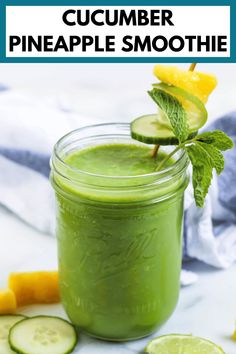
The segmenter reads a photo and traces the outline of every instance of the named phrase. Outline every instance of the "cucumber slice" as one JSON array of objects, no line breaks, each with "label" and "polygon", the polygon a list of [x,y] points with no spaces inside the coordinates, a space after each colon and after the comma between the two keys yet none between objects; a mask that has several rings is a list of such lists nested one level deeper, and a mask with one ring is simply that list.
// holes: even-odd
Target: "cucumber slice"
[{"label": "cucumber slice", "polygon": [[[170,145],[175,145],[179,143],[177,138],[176,138],[168,121],[163,116],[161,112],[159,114],[155,114],[145,115],[138,118],[134,120],[131,124],[131,135],[133,139],[143,142],[147,144]],[[198,132],[191,132],[188,138],[190,139],[194,137]]]},{"label": "cucumber slice", "polygon": [[67,321],[58,317],[46,316],[36,316],[22,321],[16,324],[11,328],[9,336],[9,342],[12,349],[18,353],[23,354],[67,354],[72,352],[77,343],[77,334],[74,326]]},{"label": "cucumber slice", "polygon": [[[172,129],[169,119],[163,111],[159,110],[157,114],[146,115],[138,118],[131,123],[131,136],[137,140],[148,144],[169,145],[174,145],[178,144],[178,140],[175,136]],[[187,119],[189,130],[189,134],[188,139],[190,139],[197,135],[198,130],[206,123],[208,114],[204,104],[195,96],[180,88],[163,83],[159,84],[154,84],[153,86],[168,93],[177,98],[182,105],[187,115]]]},{"label": "cucumber slice", "polygon": [[[205,125],[208,117],[208,113],[205,106],[199,98],[189,93],[183,89],[170,85],[163,83],[158,84],[153,84],[153,87],[159,88],[177,98],[182,105],[185,110],[187,114],[187,119],[190,133],[198,131],[201,127]],[[168,117],[165,118],[168,120]]]},{"label": "cucumber slice", "polygon": [[0,318],[0,353],[3,354],[10,354],[14,353],[11,349],[8,342],[8,337],[10,329],[13,326],[18,322],[26,318],[22,315],[1,315]]}]

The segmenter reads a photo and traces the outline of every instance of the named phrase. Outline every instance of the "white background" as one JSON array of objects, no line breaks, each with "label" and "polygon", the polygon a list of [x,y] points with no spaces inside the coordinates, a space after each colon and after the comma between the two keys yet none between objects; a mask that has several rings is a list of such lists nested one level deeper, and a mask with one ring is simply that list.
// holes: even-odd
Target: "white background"
[{"label": "white background", "polygon": [[[156,80],[152,73],[154,64],[37,64],[0,64],[0,82],[10,87],[15,91],[21,93],[26,96],[36,97],[46,104],[53,105],[62,109],[75,111],[78,115],[93,117],[99,122],[120,121],[130,121],[135,117],[142,114],[154,112],[155,106],[148,96],[146,92]],[[198,64],[196,70],[212,73],[216,75],[218,79],[218,86],[210,98],[207,104],[207,108],[209,112],[209,122],[221,115],[236,109],[236,64]],[[188,64],[175,64],[183,68],[188,68]]]},{"label": "white background", "polygon": [[[122,45],[122,38],[126,35],[139,35],[143,38],[147,35],[154,37],[158,35],[163,35],[169,38],[175,35],[217,35],[226,35],[229,39],[230,31],[230,6],[171,6],[167,8],[173,11],[173,21],[176,26],[117,26],[113,27],[107,26],[96,26],[92,24],[84,27],[77,26],[71,27],[64,24],[62,17],[64,11],[72,7],[56,6],[7,6],[7,29],[6,33],[7,53],[7,57],[41,56],[39,57],[50,56],[76,56],[91,56],[96,57],[103,56],[124,57],[137,56],[138,53],[126,53],[121,51]],[[81,47],[79,46],[74,53],[66,53],[62,50],[55,52],[46,53],[30,52],[22,52],[20,46],[16,47],[14,52],[9,52],[8,44],[9,42],[8,37],[11,35],[30,35],[34,36],[43,35],[54,35],[56,39],[60,34],[67,38],[71,35],[89,35],[93,36],[98,35],[102,41],[106,35],[116,35],[116,52],[107,53],[95,52],[93,46],[89,47],[86,53],[81,52]],[[138,56],[143,57],[147,56],[151,57],[164,56],[169,57],[173,56],[192,57],[199,57],[204,56],[215,57],[216,53],[206,52],[203,46],[203,51],[199,53],[195,51],[190,53],[185,49],[178,53],[174,53],[167,49],[164,53],[153,52],[139,52]],[[165,9],[168,7],[151,7],[149,6],[141,7],[136,6],[135,9]],[[218,56],[225,57],[230,56],[229,49],[228,52],[217,53],[217,57]],[[99,7],[103,9],[123,8],[125,7]],[[97,9],[97,7],[81,7],[88,9]],[[126,6],[127,11],[134,8]]]}]

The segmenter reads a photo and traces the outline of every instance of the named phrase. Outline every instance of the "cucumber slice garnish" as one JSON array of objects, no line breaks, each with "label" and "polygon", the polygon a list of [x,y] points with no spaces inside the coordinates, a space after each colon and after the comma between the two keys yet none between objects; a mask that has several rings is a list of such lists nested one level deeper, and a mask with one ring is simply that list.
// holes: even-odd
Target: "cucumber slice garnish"
[{"label": "cucumber slice garnish", "polygon": [[[179,142],[174,133],[167,115],[160,109],[158,113],[139,117],[131,123],[131,136],[137,140],[148,144],[169,145],[174,145],[179,143]],[[206,123],[208,114],[204,104],[195,96],[180,88],[163,83],[152,85],[157,89],[165,91],[168,94],[174,96],[181,104],[186,112],[189,134],[188,139],[193,138],[201,127]]]},{"label": "cucumber slice garnish", "polygon": [[[133,139],[143,142],[147,144],[169,145],[173,145],[178,144],[178,140],[174,134],[170,125],[165,119],[160,112],[159,114],[151,114],[142,116],[134,120],[131,124],[131,135]],[[194,137],[198,132],[191,132],[188,138],[190,139]]]},{"label": "cucumber slice garnish", "polygon": [[58,317],[46,316],[36,316],[19,322],[12,327],[9,334],[9,343],[12,349],[18,353],[23,354],[67,354],[72,352],[77,343],[77,334],[74,326],[67,321]]},{"label": "cucumber slice garnish", "polygon": [[201,127],[205,125],[208,117],[208,113],[205,106],[199,98],[189,93],[183,89],[170,85],[163,83],[158,84],[154,84],[152,86],[160,89],[177,98],[184,108],[187,115],[187,119],[190,133],[198,131]]},{"label": "cucumber slice garnish", "polygon": [[14,353],[11,349],[8,342],[8,338],[9,332],[12,326],[13,326],[18,322],[26,318],[22,315],[1,315],[0,318],[0,353],[3,354],[10,354]]}]

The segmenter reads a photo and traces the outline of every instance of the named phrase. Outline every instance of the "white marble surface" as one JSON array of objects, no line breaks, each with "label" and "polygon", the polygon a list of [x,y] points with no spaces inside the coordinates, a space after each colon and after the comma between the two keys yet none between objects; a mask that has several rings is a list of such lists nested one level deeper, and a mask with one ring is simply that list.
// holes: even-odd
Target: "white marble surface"
[{"label": "white marble surface", "polygon": [[[170,333],[184,333],[202,336],[210,339],[222,346],[227,354],[236,354],[236,343],[230,338],[232,334],[236,317],[236,265],[225,271],[213,269],[197,262],[187,264],[187,268],[193,270],[199,274],[199,281],[194,285],[181,289],[179,302],[176,310],[169,320],[154,336]],[[0,223],[1,227],[0,238],[0,268],[1,272],[0,283],[0,287],[5,287],[7,283],[7,277],[9,272],[13,271],[45,269],[53,269],[57,267],[56,246],[56,240],[50,236],[41,234],[29,227],[7,211],[0,209]],[[92,339],[81,334],[75,353],[82,354],[106,354],[110,353],[119,354],[143,353],[143,349],[150,338],[146,338],[142,340],[118,344],[104,342]],[[65,316],[61,305],[51,305],[47,306],[32,306],[18,310],[28,315],[45,314],[49,314]]]}]

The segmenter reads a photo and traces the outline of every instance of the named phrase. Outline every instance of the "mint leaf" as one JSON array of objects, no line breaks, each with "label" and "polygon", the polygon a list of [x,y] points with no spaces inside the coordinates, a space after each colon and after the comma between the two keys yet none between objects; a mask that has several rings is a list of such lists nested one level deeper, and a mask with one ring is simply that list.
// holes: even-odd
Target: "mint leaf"
[{"label": "mint leaf", "polygon": [[[233,141],[224,132],[217,130],[210,132],[201,133],[193,138],[189,138],[188,116],[179,100],[162,89],[156,87],[148,92],[150,96],[164,113],[171,126],[173,131],[179,142],[177,146],[160,164],[157,169],[157,171],[161,170],[165,162],[179,150],[184,149],[187,153],[191,162],[193,171],[192,180],[194,191],[195,202],[198,207],[203,207],[205,198],[211,184],[213,173],[213,169],[215,169],[218,175],[224,170],[224,157],[221,151],[225,151],[232,148],[234,145]],[[199,107],[199,103],[195,105]]]},{"label": "mint leaf", "polygon": [[183,107],[179,101],[173,96],[159,89],[155,88],[147,92],[153,100],[166,115],[169,120],[175,135],[178,139],[181,142],[185,141],[189,135],[189,131],[187,121],[187,116],[185,111]]},{"label": "mint leaf", "polygon": [[213,145],[207,144],[199,141],[199,142],[195,143],[206,152],[210,160],[212,168],[216,168],[215,169],[218,175],[224,170],[224,157],[222,153]]},{"label": "mint leaf", "polygon": [[[197,137],[192,140],[192,144],[184,147],[187,152],[189,157],[192,164],[193,172],[192,178],[192,182],[194,190],[194,195],[197,206],[202,207],[204,206],[204,200],[208,192],[209,187],[211,183],[212,177],[212,170],[215,169],[218,175],[222,172],[224,168],[224,157],[220,150],[215,146],[221,146],[221,148],[226,148],[226,144],[229,144],[228,139],[222,139],[220,144],[217,145],[215,140],[213,139],[207,143],[202,141],[203,140],[207,141],[207,136],[205,135],[204,139]],[[209,133],[210,137],[212,136],[214,132]]]},{"label": "mint leaf", "polygon": [[192,182],[194,190],[194,196],[197,207],[203,207],[205,198],[208,192],[209,187],[211,183],[212,177],[212,164],[210,159],[206,151],[202,148],[196,144],[191,144],[193,145],[186,146],[185,149],[187,152],[189,157],[192,164],[193,171],[192,178]]},{"label": "mint leaf", "polygon": [[192,184],[193,184],[195,201],[197,206],[202,207],[204,206],[204,199],[208,192],[209,187],[211,183],[212,177],[212,170],[215,169],[218,175],[223,171],[224,167],[224,157],[221,152],[232,148],[234,145],[233,141],[223,132],[219,130],[214,130],[216,131],[202,133],[196,136],[192,141],[192,145],[186,146],[185,147],[193,167]]},{"label": "mint leaf", "polygon": [[216,131],[202,133],[198,135],[195,139],[198,141],[205,142],[203,143],[210,144],[220,150],[223,151],[233,148],[234,144],[232,140],[223,132],[219,130],[214,130]]}]

